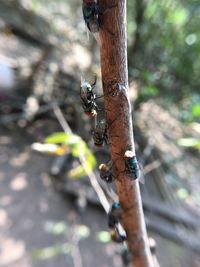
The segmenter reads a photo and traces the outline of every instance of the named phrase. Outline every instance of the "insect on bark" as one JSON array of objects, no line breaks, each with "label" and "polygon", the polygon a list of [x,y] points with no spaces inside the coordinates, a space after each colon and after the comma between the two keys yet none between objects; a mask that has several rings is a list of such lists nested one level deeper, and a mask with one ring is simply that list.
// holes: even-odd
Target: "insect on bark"
[{"label": "insect on bark", "polygon": [[107,131],[107,124],[105,119],[103,119],[99,121],[96,126],[94,131],[93,132],[93,136],[94,144],[97,146],[101,147],[104,143],[105,142],[106,144],[108,140]]},{"label": "insect on bark", "polygon": [[122,242],[126,241],[126,235],[122,234],[121,235],[117,229],[115,229],[111,231],[110,234],[112,241],[118,243],[124,243]]},{"label": "insect on bark", "polygon": [[[102,28],[102,23],[101,16],[105,14],[106,12],[112,8],[117,7],[117,4],[111,5],[103,10],[101,9],[99,4],[99,0],[83,0],[82,8],[83,16],[85,22],[89,31],[93,34],[99,44],[100,44],[99,33],[99,29]],[[107,28],[105,30],[108,32],[112,35],[114,34]]]},{"label": "insect on bark", "polygon": [[140,167],[136,157],[133,151],[127,150],[124,155],[125,164],[126,168],[126,170],[130,175],[131,173],[131,178],[133,178],[135,180],[140,178],[141,170],[140,172]]},{"label": "insect on bark", "polygon": [[118,202],[114,202],[112,205],[110,210],[108,214],[108,224],[109,228],[114,229],[115,229],[117,225],[119,222],[120,216],[121,218],[121,213],[122,211],[119,203]]},{"label": "insect on bark", "polygon": [[97,115],[97,111],[98,109],[97,105],[95,101],[96,100],[96,96],[93,91],[94,87],[95,89],[97,77],[95,75],[95,79],[93,84],[88,83],[90,82],[85,81],[81,81],[80,91],[80,95],[82,102],[83,107],[85,114],[86,114],[91,117],[95,116]]},{"label": "insect on bark", "polygon": [[83,17],[89,31],[93,33],[97,33],[99,31],[100,25],[100,13],[99,4],[97,0],[83,0],[82,9],[83,13]]},{"label": "insect on bark", "polygon": [[112,183],[115,179],[115,178],[112,173],[112,163],[110,160],[109,162],[105,164],[105,163],[100,164],[99,169],[100,173],[100,177],[104,182],[108,183]]}]

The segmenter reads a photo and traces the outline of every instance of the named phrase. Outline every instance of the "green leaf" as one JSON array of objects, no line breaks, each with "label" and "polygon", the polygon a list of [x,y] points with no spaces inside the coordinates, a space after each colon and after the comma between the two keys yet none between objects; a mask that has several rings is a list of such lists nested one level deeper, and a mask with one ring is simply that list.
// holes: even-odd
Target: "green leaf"
[{"label": "green leaf", "polygon": [[198,105],[193,105],[192,108],[192,113],[194,117],[200,117],[200,105],[196,104]]},{"label": "green leaf", "polygon": [[199,149],[200,149],[200,139],[192,138],[182,138],[178,140],[178,144],[181,146],[186,147],[193,147]]},{"label": "green leaf", "polygon": [[67,173],[67,177],[72,180],[82,178],[86,176],[93,171],[96,165],[96,161],[95,157],[91,151],[89,149],[86,154],[84,156],[84,165],[80,165],[72,169]]},{"label": "green leaf", "polygon": [[76,144],[75,142],[72,148],[72,155],[77,158],[81,155],[85,154],[88,148],[86,144],[83,140],[79,139],[81,140],[77,140]]},{"label": "green leaf", "polygon": [[56,144],[60,143],[63,144],[68,145],[71,149],[72,156],[76,158],[81,158],[84,160],[84,164],[82,165],[77,166],[69,171],[67,175],[69,179],[78,179],[87,176],[87,174],[93,171],[96,165],[96,159],[93,153],[88,147],[86,143],[77,135],[68,133],[60,132],[59,132],[48,136],[45,140],[45,143]]},{"label": "green leaf", "polygon": [[54,133],[46,137],[45,142],[45,143],[58,144],[64,144],[71,145],[75,144],[80,141],[81,141],[81,138],[77,135],[69,133],[59,132],[55,132],[57,133]]},{"label": "green leaf", "polygon": [[50,135],[45,138],[44,142],[50,144],[57,144],[61,143],[59,144],[67,143],[69,139],[69,134],[67,134],[63,132],[58,132],[54,133]]}]

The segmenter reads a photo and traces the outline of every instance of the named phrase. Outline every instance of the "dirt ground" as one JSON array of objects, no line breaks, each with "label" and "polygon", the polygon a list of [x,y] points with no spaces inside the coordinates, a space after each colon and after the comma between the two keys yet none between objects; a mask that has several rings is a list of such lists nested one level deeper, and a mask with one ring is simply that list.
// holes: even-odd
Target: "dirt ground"
[{"label": "dirt ground", "polygon": [[[100,210],[95,207],[89,206],[84,212],[80,213],[72,197],[65,196],[55,190],[48,175],[48,170],[52,160],[51,157],[38,154],[34,152],[30,149],[30,144],[36,141],[41,141],[45,135],[52,132],[54,126],[50,124],[46,125],[44,121],[39,121],[33,126],[29,126],[26,130],[18,128],[8,129],[2,128],[0,132],[0,266],[3,267],[74,267],[112,267],[118,267],[122,266],[121,258],[116,252],[116,246],[111,243],[106,243],[98,242],[96,238],[97,233],[101,231],[107,231],[107,222],[105,214]],[[155,235],[158,247],[158,258],[164,267],[190,266],[199,267],[200,263],[197,259],[192,260],[193,254],[178,246],[175,249],[166,241]]]}]

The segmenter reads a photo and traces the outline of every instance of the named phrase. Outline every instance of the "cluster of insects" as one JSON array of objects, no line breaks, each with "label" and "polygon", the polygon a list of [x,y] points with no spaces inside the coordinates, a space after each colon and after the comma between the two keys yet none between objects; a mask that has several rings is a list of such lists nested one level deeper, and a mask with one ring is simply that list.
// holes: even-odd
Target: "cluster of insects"
[{"label": "cluster of insects", "polygon": [[[94,129],[92,133],[94,145],[101,148],[104,144],[108,144],[108,127],[106,119],[101,119],[96,124],[96,118],[100,110],[97,104],[97,99],[103,96],[96,96],[95,92],[94,92],[97,80],[97,77],[95,76],[94,82],[90,83],[86,81],[81,81],[80,91],[80,95],[84,112],[87,115],[91,117],[95,117],[95,125]],[[85,23],[88,29],[94,36],[98,35],[99,30],[104,26],[102,22],[102,16],[109,10],[117,6],[116,4],[108,7],[104,10],[101,8],[98,0],[83,0],[82,10]],[[118,202],[114,202],[111,206],[110,210],[108,214],[108,226],[110,230],[111,239],[115,242],[120,243],[126,241],[126,235],[120,231],[120,222],[121,218],[122,210]],[[124,161],[125,171],[129,178],[136,181],[140,176],[140,168],[137,159],[135,155],[131,150],[127,150],[122,156]],[[115,179],[113,172],[112,162],[111,160],[106,163],[100,164],[99,169],[100,176],[101,180],[107,184],[112,183]],[[109,29],[105,28],[105,29],[109,34],[114,35]]]},{"label": "cluster of insects", "polygon": [[[96,117],[99,110],[96,100],[102,96],[97,97],[94,91],[97,80],[96,75],[94,81],[91,85],[88,81],[82,81],[80,88],[80,95],[83,107],[85,114],[91,117]],[[111,230],[110,232],[111,238],[114,242],[120,243],[126,241],[126,236],[120,232],[118,226],[121,215],[121,211],[120,204],[115,201],[112,205],[110,210],[108,214],[108,225]],[[129,178],[133,180],[139,179],[140,175],[140,167],[134,152],[130,150],[124,152],[123,158],[125,167],[125,171]],[[108,144],[107,123],[105,119],[102,119],[96,123],[95,127],[92,133],[95,146],[101,147],[105,144]],[[108,184],[114,182],[115,178],[113,174],[112,162],[111,160],[106,163],[99,164],[99,168],[100,176],[101,180]]]}]

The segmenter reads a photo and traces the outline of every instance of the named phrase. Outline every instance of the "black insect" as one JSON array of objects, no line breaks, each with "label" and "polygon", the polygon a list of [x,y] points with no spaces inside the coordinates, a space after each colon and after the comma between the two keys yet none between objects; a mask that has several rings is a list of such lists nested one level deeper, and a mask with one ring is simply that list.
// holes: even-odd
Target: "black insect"
[{"label": "black insect", "polygon": [[121,235],[117,229],[114,230],[110,232],[110,233],[112,241],[116,242],[117,243],[121,243],[125,241],[126,239],[126,235],[122,234]]},{"label": "black insect", "polygon": [[114,229],[115,229],[117,225],[119,222],[119,220],[121,216],[121,208],[119,203],[118,202],[114,202],[112,205],[112,206],[108,214],[108,224],[109,228]]},{"label": "black insect", "polygon": [[93,132],[93,137],[94,143],[96,146],[100,146],[101,147],[105,141],[106,144],[108,140],[107,131],[107,124],[105,119],[101,119],[103,120],[100,120],[96,126],[94,131]]},{"label": "black insect", "polygon": [[[94,35],[98,33],[100,28],[101,26],[102,28],[102,23],[100,17],[104,14],[110,9],[117,6],[117,4],[112,5],[108,7],[104,10],[100,9],[99,2],[99,0],[83,0],[82,9],[84,20],[90,32],[92,32]],[[114,34],[108,29],[105,30],[112,35]],[[98,37],[97,40],[98,42]]]},{"label": "black insect", "polygon": [[115,178],[112,173],[112,162],[110,161],[106,164],[100,164],[99,169],[100,173],[100,177],[104,182],[108,183],[112,183],[115,179]]},{"label": "black insect", "polygon": [[126,170],[130,175],[131,173],[131,178],[133,178],[135,180],[140,178],[140,173],[141,175],[140,168],[140,167],[136,157],[133,151],[127,150],[124,155],[125,164],[126,168]]},{"label": "black insect", "polygon": [[100,17],[99,19],[100,13],[99,4],[97,0],[83,0],[82,8],[84,20],[90,32],[95,33],[96,33],[99,31],[100,25]]},{"label": "black insect", "polygon": [[88,116],[92,117],[98,114],[97,113],[98,108],[96,102],[95,103],[96,96],[93,91],[94,87],[95,89],[97,77],[95,75],[95,80],[93,84],[87,83],[89,82],[83,81],[81,82],[80,91],[80,96],[81,98],[84,111]]}]

